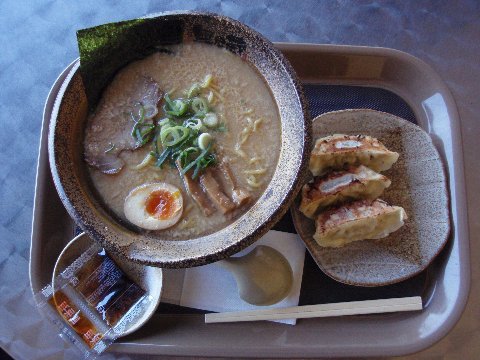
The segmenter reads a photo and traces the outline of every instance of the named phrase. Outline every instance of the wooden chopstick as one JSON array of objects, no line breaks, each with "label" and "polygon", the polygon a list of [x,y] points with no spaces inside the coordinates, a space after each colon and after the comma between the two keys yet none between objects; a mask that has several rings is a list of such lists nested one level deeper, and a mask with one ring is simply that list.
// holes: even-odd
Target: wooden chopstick
[{"label": "wooden chopstick", "polygon": [[273,320],[279,320],[301,318],[327,317],[353,315],[396,312],[422,310],[422,300],[419,295],[414,297],[410,297],[372,300],[347,302],[313,305],[299,306],[283,308],[263,309],[247,311],[216,313],[205,314],[205,323],[233,322],[248,321]]}]

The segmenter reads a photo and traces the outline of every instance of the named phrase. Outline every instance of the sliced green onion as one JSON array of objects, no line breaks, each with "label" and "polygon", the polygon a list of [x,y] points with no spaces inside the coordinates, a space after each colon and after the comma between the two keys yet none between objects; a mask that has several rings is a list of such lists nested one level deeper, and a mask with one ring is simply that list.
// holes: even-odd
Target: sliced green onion
[{"label": "sliced green onion", "polygon": [[198,95],[206,88],[213,87],[211,97],[215,89],[212,84],[212,75],[207,75],[203,82],[193,84],[185,94],[185,98],[171,99],[169,92],[164,95],[163,113],[165,117],[157,121],[152,120],[159,111],[154,105],[143,106],[140,102],[131,108],[130,116],[134,121],[132,135],[135,139],[137,146],[142,146],[153,139],[152,152],[136,167],[141,168],[155,160],[155,165],[161,168],[166,161],[170,166],[174,166],[175,161],[180,161],[183,169],[182,175],[191,170],[194,179],[207,167],[215,163],[216,159],[214,154],[210,152],[214,140],[211,134],[205,132],[206,130],[205,124],[215,130],[219,127],[219,120],[216,114],[209,112],[209,106],[207,101],[204,97]]},{"label": "sliced green onion", "polygon": [[174,106],[173,101],[170,99],[169,94],[170,93],[166,93],[164,96],[164,98],[167,106],[168,105],[171,109]]},{"label": "sliced green onion", "polygon": [[167,118],[165,118],[160,120],[159,120],[157,124],[160,126],[164,126],[165,125],[171,123],[171,119]]},{"label": "sliced green onion", "polygon": [[202,133],[198,138],[198,144],[200,149],[204,150],[209,147],[213,140],[213,136],[208,133]]},{"label": "sliced green onion", "polygon": [[156,166],[161,168],[163,164],[168,157],[171,153],[171,149],[169,148],[165,148],[162,153],[157,157],[157,160],[155,164]]},{"label": "sliced green onion", "polygon": [[214,97],[213,99],[214,95],[212,91],[210,90],[207,96],[207,100],[209,104],[213,104],[212,103],[214,99]]},{"label": "sliced green onion", "polygon": [[192,176],[192,179],[195,179],[199,173],[200,171],[204,169],[210,165],[215,163],[215,157],[213,154],[210,154],[206,155],[201,159],[199,161],[196,165],[194,172]]},{"label": "sliced green onion", "polygon": [[151,163],[151,162],[154,158],[155,157],[151,154],[153,153],[148,153],[144,159],[143,158],[142,162],[135,166],[134,167],[135,170],[139,170],[144,168]]},{"label": "sliced green onion", "polygon": [[136,122],[132,129],[131,135],[136,139],[136,145],[138,146],[142,146],[144,145],[153,138],[153,137],[155,126],[154,124],[150,123]]},{"label": "sliced green onion", "polygon": [[203,159],[210,149],[212,144],[210,142],[210,144],[207,148],[203,150],[197,158],[182,169],[182,175],[184,175],[194,166],[198,163],[199,163],[201,159]]},{"label": "sliced green onion", "polygon": [[184,126],[192,129],[199,130],[203,127],[203,123],[201,119],[197,118],[191,118],[193,119],[189,119],[184,122]]},{"label": "sliced green onion", "polygon": [[160,134],[162,145],[165,147],[171,147],[179,143],[185,139],[189,135],[190,129],[182,126],[174,126],[166,128],[166,130],[163,126]]},{"label": "sliced green onion", "polygon": [[186,94],[188,98],[191,98],[196,96],[200,93],[201,89],[200,85],[198,83],[194,83],[187,92]]},{"label": "sliced green onion", "polygon": [[174,101],[174,107],[172,111],[169,113],[172,115],[178,116],[182,116],[187,110],[187,103],[179,99],[175,100]]},{"label": "sliced green onion", "polygon": [[165,97],[166,105],[164,109],[167,114],[174,116],[180,116],[184,115],[188,108],[187,103],[181,99],[171,100],[168,94],[165,94],[164,99]]},{"label": "sliced green onion", "polygon": [[161,138],[160,133],[157,133],[157,134],[154,140],[154,145],[155,151],[158,155],[160,152],[160,151],[163,147],[161,142]]},{"label": "sliced green onion", "polygon": [[188,162],[188,158],[190,154],[198,153],[200,150],[199,148],[195,147],[190,147],[186,149],[182,151],[181,151],[177,158],[178,159],[180,160],[182,167],[185,167]]},{"label": "sliced green onion", "polygon": [[209,87],[213,79],[213,76],[211,74],[207,74],[202,84],[201,85],[202,89],[203,87],[204,89]]},{"label": "sliced green onion", "polygon": [[210,128],[213,128],[217,126],[218,124],[218,118],[216,114],[211,112],[207,113],[206,113],[204,118],[203,121],[206,126]]},{"label": "sliced green onion", "polygon": [[203,115],[207,113],[208,111],[208,104],[206,100],[200,97],[197,97],[193,98],[191,103],[191,107],[194,113],[198,115]]}]

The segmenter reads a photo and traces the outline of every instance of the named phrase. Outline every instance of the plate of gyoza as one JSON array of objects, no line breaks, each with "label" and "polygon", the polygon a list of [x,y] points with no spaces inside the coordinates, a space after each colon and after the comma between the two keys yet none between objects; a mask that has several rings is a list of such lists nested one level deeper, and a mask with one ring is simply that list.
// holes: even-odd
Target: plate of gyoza
[{"label": "plate of gyoza", "polygon": [[324,113],[313,120],[314,145],[309,163],[311,176],[304,185],[292,209],[292,216],[297,231],[320,268],[330,277],[345,284],[360,286],[380,286],[396,283],[411,277],[424,270],[441,251],[448,239],[450,231],[449,199],[443,163],[429,134],[413,123],[390,114],[367,109],[354,109]]}]

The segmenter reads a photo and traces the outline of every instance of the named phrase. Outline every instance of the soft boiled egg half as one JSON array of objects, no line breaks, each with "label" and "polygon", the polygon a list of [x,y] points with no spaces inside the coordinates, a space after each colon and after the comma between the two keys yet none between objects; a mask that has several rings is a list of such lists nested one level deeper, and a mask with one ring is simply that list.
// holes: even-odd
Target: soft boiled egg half
[{"label": "soft boiled egg half", "polygon": [[181,217],[183,210],[183,198],[180,189],[168,183],[159,182],[140,185],[132,190],[126,198],[124,204],[124,213],[127,219],[132,223],[144,229],[151,230],[160,230],[168,228],[176,224]]}]

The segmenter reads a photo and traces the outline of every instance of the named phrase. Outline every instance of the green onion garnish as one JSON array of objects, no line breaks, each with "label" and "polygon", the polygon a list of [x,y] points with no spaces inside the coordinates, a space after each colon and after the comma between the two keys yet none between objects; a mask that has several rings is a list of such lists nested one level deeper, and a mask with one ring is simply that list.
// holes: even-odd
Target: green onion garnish
[{"label": "green onion garnish", "polygon": [[[135,138],[137,147],[143,146],[151,141],[153,150],[149,154],[155,158],[155,166],[162,168],[165,163],[174,167],[176,160],[180,161],[183,176],[192,169],[192,178],[196,179],[203,170],[215,163],[216,159],[212,151],[214,141],[210,134],[206,134],[206,125],[216,131],[226,131],[225,125],[218,122],[217,116],[209,108],[207,100],[199,95],[204,87],[208,87],[212,79],[211,74],[205,78],[204,84],[194,83],[186,93],[186,98],[171,99],[168,93],[164,95],[163,113],[165,117],[157,121],[150,117],[157,114],[150,109],[146,109],[141,103],[134,104],[130,116],[134,123],[131,134]],[[114,151],[114,144],[105,152]],[[201,134],[203,141],[198,141]]]},{"label": "green onion garnish", "polygon": [[192,99],[191,104],[192,111],[197,115],[205,115],[208,111],[208,103],[206,99],[200,97],[196,97]]}]

